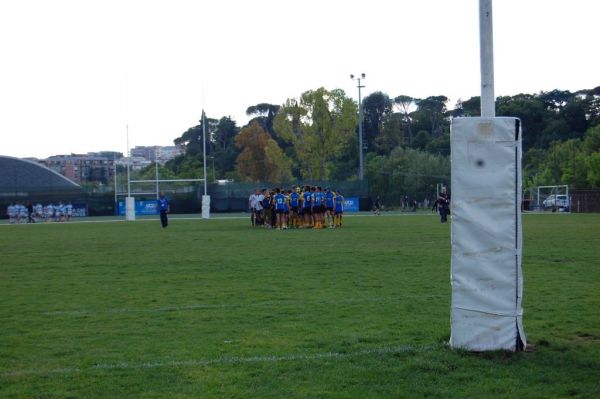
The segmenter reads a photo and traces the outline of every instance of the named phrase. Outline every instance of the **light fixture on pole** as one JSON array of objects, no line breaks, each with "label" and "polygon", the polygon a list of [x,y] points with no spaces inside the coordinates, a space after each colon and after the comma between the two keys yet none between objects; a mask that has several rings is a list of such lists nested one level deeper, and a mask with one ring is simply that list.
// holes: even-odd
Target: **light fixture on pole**
[{"label": "light fixture on pole", "polygon": [[361,76],[355,77],[352,73],[350,76],[351,79],[357,81],[358,95],[359,119],[359,180],[362,181],[364,176],[363,146],[363,113],[362,106],[361,89],[366,86],[360,84],[362,79],[363,81],[366,77],[365,73],[361,73]]}]

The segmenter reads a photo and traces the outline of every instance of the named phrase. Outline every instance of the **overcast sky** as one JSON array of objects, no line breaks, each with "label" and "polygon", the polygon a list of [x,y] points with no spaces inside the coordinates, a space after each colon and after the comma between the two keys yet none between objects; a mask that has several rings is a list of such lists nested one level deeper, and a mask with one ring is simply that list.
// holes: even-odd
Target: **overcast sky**
[{"label": "overcast sky", "polygon": [[[245,108],[263,102],[280,104],[304,91],[321,87],[342,89],[356,100],[358,92],[349,74],[367,74],[363,95],[380,90],[392,97],[403,94],[421,98],[434,95],[447,95],[451,100],[448,108],[453,108],[458,98],[467,99],[480,93],[478,0],[306,0],[300,1],[266,0],[161,1],[9,0],[0,2],[0,155],[46,157],[50,155],[105,150],[126,151],[126,128],[128,124],[130,145],[169,145],[188,128],[197,124],[203,107],[209,117],[233,116],[240,127],[246,123]],[[511,95],[560,89],[574,91],[600,86],[599,30],[600,0],[497,0],[493,3],[496,95]]]}]

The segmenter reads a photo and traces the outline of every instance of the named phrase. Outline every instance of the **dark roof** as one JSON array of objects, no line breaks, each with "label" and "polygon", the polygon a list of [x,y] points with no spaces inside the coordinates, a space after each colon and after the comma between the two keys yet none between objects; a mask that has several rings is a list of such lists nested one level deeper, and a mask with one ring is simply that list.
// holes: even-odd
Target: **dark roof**
[{"label": "dark roof", "polygon": [[15,193],[59,192],[63,191],[72,192],[81,190],[81,186],[71,180],[48,168],[35,162],[23,159],[0,155],[0,193],[10,194]]}]

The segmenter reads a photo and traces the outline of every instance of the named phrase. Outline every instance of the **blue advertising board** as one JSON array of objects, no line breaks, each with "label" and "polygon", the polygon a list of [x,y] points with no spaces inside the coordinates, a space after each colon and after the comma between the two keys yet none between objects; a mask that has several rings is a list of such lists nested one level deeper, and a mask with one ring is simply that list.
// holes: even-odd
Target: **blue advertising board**
[{"label": "blue advertising board", "polygon": [[[135,215],[154,215],[158,214],[158,205],[156,200],[151,200],[147,201],[135,200]],[[125,215],[125,205],[124,201],[119,201],[118,206],[118,215],[123,216]]]},{"label": "blue advertising board", "polygon": [[359,210],[359,198],[357,197],[346,197],[344,200],[344,212],[358,212]]}]

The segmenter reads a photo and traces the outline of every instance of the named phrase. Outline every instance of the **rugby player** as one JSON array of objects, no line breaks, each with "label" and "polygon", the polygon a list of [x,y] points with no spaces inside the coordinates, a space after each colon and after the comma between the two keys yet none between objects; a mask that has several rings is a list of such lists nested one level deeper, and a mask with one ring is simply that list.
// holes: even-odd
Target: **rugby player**
[{"label": "rugby player", "polygon": [[335,227],[339,227],[340,228],[342,227],[342,223],[344,204],[344,198],[341,192],[337,190],[333,190],[336,192],[335,201],[335,211],[334,215]]},{"label": "rugby player", "polygon": [[324,206],[324,197],[321,186],[316,186],[314,192],[314,206],[313,206],[315,221],[315,229],[319,229],[323,228],[323,216],[325,207]]},{"label": "rugby player", "polygon": [[327,223],[330,228],[334,228],[334,216],[335,198],[335,194],[330,188],[326,188],[325,193],[325,199],[326,215]]},{"label": "rugby player", "polygon": [[291,219],[290,222],[290,227],[295,228],[299,227],[299,214],[298,216],[300,201],[300,188],[293,188],[289,194],[290,214]]},{"label": "rugby player", "polygon": [[312,224],[312,217],[313,199],[310,186],[305,186],[304,191],[302,194],[302,209],[304,221],[304,227],[309,228],[313,227]]}]

